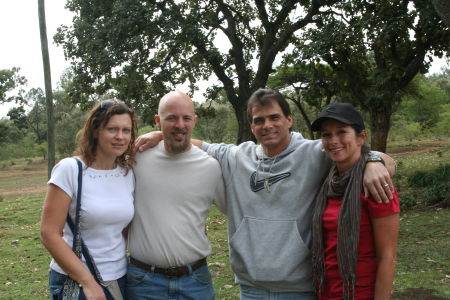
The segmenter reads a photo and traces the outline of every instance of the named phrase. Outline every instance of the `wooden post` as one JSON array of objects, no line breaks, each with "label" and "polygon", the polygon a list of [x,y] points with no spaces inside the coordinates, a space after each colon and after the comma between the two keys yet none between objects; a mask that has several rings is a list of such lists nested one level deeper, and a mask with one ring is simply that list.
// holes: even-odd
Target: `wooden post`
[{"label": "wooden post", "polygon": [[45,86],[46,101],[47,121],[47,125],[48,161],[48,178],[50,178],[51,171],[55,163],[55,149],[54,128],[53,105],[53,99],[51,81],[51,75],[49,54],[48,47],[47,32],[46,28],[45,7],[45,0],[38,0],[38,10],[40,33],[41,45],[41,49],[42,53],[44,74]]}]

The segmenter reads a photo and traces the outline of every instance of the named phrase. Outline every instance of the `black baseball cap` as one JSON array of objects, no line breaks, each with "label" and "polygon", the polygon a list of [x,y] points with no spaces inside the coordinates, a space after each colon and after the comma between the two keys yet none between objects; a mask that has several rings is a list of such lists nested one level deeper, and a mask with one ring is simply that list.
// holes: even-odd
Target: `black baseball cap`
[{"label": "black baseball cap", "polygon": [[334,119],[341,122],[345,124],[354,126],[360,130],[365,129],[363,118],[359,112],[352,104],[348,103],[340,103],[336,102],[328,105],[321,111],[317,119],[312,123],[311,127],[313,131],[320,131],[322,123],[327,119]]}]

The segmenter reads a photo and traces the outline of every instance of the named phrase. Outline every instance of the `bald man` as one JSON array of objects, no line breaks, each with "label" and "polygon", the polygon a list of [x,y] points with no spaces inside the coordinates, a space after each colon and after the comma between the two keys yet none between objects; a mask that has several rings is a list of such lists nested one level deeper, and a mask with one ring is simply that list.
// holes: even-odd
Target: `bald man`
[{"label": "bald man", "polygon": [[191,135],[197,119],[192,101],[188,95],[178,91],[167,93],[160,101],[158,112],[153,118],[163,134],[163,140],[155,147],[148,151],[137,154],[134,171],[136,179],[135,200],[135,215],[129,229],[128,244],[130,255],[127,278],[127,291],[128,299],[199,299],[206,300],[215,298],[210,274],[205,258],[211,254],[211,245],[205,233],[205,224],[210,204],[214,204],[225,213],[225,196],[221,169],[218,162],[203,151],[191,144]]}]

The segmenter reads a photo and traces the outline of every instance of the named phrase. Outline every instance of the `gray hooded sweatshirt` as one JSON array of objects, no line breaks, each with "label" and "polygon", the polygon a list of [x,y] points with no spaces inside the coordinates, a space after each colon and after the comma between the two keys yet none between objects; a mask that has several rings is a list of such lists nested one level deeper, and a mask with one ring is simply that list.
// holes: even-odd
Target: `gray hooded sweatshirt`
[{"label": "gray hooded sweatshirt", "polygon": [[306,140],[298,133],[292,133],[290,145],[281,153],[270,158],[263,154],[262,147],[251,142],[246,142],[239,145],[215,144],[203,143],[202,148],[217,159],[221,166],[226,187],[227,201],[228,228],[231,266],[235,274],[237,283],[266,289],[275,292],[314,292],[311,271],[311,223],[315,198],[332,163],[324,153],[320,140]]}]

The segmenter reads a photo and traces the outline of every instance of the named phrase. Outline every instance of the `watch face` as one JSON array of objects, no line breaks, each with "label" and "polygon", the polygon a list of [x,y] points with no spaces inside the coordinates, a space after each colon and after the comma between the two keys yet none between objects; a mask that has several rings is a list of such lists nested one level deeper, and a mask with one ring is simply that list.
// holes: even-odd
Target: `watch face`
[{"label": "watch face", "polygon": [[381,157],[379,155],[375,154],[370,154],[368,158],[368,161],[377,162],[381,162],[383,161]]},{"label": "watch face", "polygon": [[384,166],[385,164],[385,163],[382,157],[376,152],[374,152],[370,151],[369,154],[367,161],[368,162],[381,162]]}]

